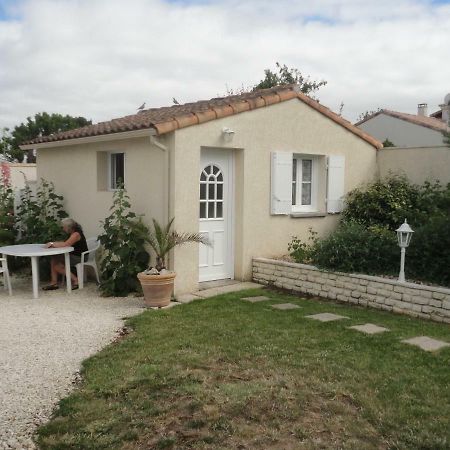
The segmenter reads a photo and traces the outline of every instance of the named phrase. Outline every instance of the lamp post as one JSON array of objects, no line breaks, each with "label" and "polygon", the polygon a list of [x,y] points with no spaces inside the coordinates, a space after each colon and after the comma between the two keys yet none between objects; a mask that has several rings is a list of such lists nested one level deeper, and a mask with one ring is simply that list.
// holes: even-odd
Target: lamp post
[{"label": "lamp post", "polygon": [[405,219],[404,223],[396,230],[397,233],[398,243],[401,249],[401,256],[400,271],[398,281],[401,282],[405,282],[405,274],[404,270],[405,262],[405,257],[406,249],[409,245],[411,240],[413,231]]}]

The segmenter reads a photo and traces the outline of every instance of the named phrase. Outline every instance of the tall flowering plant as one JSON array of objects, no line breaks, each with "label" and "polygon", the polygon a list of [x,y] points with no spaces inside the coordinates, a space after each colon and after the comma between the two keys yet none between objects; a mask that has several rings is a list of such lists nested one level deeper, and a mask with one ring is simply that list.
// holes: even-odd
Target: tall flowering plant
[{"label": "tall flowering plant", "polygon": [[14,242],[14,223],[13,190],[11,184],[11,177],[10,168],[7,163],[0,163],[0,246],[10,244]]}]

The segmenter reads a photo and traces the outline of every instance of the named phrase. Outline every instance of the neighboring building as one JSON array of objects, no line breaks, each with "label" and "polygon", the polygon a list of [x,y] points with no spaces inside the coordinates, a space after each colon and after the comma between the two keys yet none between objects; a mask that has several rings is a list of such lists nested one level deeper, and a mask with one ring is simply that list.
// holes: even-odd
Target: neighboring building
[{"label": "neighboring building", "polygon": [[37,149],[38,176],[53,182],[58,192],[64,196],[68,213],[82,224],[88,237],[101,232],[101,221],[108,215],[118,180],[123,179],[135,212],[143,215],[148,224],[153,217],[164,223],[175,216],[175,229],[182,231],[199,231],[209,237],[212,247],[189,245],[175,249],[171,258],[171,268],[177,271],[176,294],[197,290],[199,281],[233,278],[243,280],[251,279],[252,257],[286,254],[288,244],[294,235],[306,240],[310,226],[322,235],[332,231],[338,222],[344,195],[350,190],[377,177],[377,151],[382,145],[378,141],[317,102],[299,92],[297,86],[285,86],[233,96],[168,107],[148,109],[133,115],[37,139],[21,147],[25,149]]},{"label": "neighboring building", "polygon": [[449,123],[450,93],[445,98],[440,111],[434,113],[429,117],[427,113],[427,104],[423,103],[418,105],[418,111],[417,115],[410,114],[383,109],[355,124],[356,126],[383,142],[387,139],[393,143],[396,147],[434,147],[443,145],[443,131],[450,131],[448,124]]}]

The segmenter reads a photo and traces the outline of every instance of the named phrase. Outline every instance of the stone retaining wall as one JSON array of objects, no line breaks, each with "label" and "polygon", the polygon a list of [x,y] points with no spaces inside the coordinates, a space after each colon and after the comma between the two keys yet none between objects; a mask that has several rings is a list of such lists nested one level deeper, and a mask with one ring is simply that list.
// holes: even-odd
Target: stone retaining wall
[{"label": "stone retaining wall", "polygon": [[277,287],[301,293],[305,293],[344,302],[386,310],[441,322],[450,323],[450,289],[410,283],[401,283],[396,280],[372,276],[323,271],[313,266],[263,258],[253,258],[253,280],[258,283]]}]

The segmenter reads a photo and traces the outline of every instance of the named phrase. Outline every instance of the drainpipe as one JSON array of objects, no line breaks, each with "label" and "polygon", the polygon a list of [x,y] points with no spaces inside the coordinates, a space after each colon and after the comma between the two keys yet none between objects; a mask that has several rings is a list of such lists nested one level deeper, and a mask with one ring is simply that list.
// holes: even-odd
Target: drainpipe
[{"label": "drainpipe", "polygon": [[165,162],[167,169],[166,173],[167,181],[167,191],[166,197],[164,200],[166,211],[165,213],[167,221],[171,220],[169,216],[170,214],[170,204],[169,206],[170,200],[170,159],[169,150],[167,146],[163,144],[158,140],[156,139],[154,135],[150,135],[150,143],[164,152],[165,152]]},{"label": "drainpipe", "polygon": [[[170,155],[169,148],[156,139],[154,134],[150,134],[150,144],[162,150],[165,154],[166,174],[167,179],[166,184],[166,195],[164,200],[165,214],[167,222],[168,223],[170,219],[170,196],[171,192],[170,179]],[[170,268],[170,254],[168,263]]]}]

